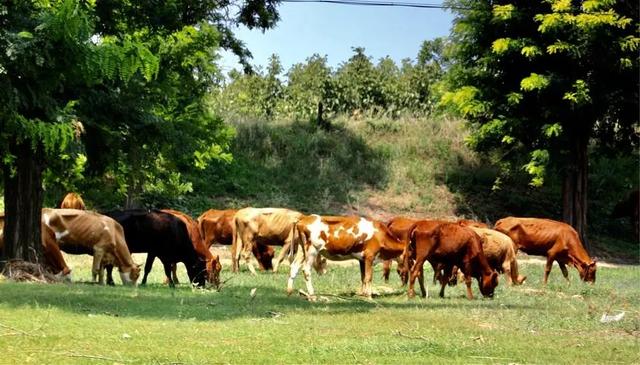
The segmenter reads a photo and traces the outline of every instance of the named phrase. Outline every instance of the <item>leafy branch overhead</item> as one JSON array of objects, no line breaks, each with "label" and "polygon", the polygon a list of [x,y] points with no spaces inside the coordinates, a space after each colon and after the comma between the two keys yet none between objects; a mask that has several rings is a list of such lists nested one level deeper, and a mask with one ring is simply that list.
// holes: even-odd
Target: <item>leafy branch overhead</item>
[{"label": "leafy branch overhead", "polygon": [[502,150],[501,156],[508,156],[530,174],[532,185],[541,186],[548,171],[545,166],[560,167],[567,164],[570,142],[578,136],[586,136],[597,146],[610,148],[614,145],[626,150],[636,145],[637,141],[632,139],[634,125],[637,121],[638,93],[637,87],[639,30],[637,2],[620,2],[608,0],[579,1],[559,0],[524,2],[499,2],[458,0],[447,3],[466,10],[458,10],[452,34],[452,52],[454,61],[447,78],[450,90],[443,95],[441,104],[454,110],[476,127],[469,141],[470,145],[481,151]]}]

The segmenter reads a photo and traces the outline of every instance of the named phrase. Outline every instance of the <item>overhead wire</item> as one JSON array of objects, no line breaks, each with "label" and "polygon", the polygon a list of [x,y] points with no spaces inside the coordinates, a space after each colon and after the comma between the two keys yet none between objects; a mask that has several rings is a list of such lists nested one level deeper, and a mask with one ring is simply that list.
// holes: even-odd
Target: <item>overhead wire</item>
[{"label": "overhead wire", "polygon": [[282,2],[293,3],[324,3],[345,5],[366,6],[393,7],[407,7],[414,8],[437,9],[441,9],[446,10],[450,9],[459,10],[472,10],[468,7],[452,6],[442,4],[410,2],[398,1],[379,1],[375,0],[371,1],[365,0],[281,0]]}]

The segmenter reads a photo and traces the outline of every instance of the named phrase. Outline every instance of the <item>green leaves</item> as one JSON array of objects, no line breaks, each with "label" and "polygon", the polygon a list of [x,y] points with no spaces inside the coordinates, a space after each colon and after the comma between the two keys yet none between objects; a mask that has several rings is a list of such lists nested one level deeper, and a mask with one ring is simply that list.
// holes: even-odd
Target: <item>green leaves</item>
[{"label": "green leaves", "polygon": [[572,106],[576,107],[591,103],[592,100],[589,94],[589,89],[586,82],[583,80],[577,80],[573,85],[572,90],[564,94],[563,99],[571,102]]},{"label": "green leaves", "polygon": [[500,21],[504,21],[508,20],[512,18],[515,12],[516,7],[512,4],[507,4],[505,5],[493,5],[493,14],[494,20]]},{"label": "green leaves", "polygon": [[532,151],[530,155],[530,161],[522,167],[532,178],[530,185],[534,187],[539,187],[543,185],[546,172],[546,167],[549,162],[549,154],[548,150],[542,149],[537,149]]},{"label": "green leaves", "polygon": [[520,85],[521,90],[526,91],[542,90],[548,86],[550,82],[548,77],[546,76],[535,73],[531,73],[529,76],[521,80]]}]

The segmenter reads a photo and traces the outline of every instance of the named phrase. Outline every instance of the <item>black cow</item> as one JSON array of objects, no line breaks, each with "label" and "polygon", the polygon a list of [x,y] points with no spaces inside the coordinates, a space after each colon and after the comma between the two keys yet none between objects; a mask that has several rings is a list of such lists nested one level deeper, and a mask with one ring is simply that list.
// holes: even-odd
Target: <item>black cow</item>
[{"label": "black cow", "polygon": [[[190,281],[201,287],[205,286],[206,272],[205,261],[197,255],[184,222],[170,214],[156,210],[149,211],[140,209],[135,210],[113,211],[104,214],[114,219],[123,226],[125,239],[131,253],[139,253],[144,252],[148,253],[141,284],[146,284],[147,277],[152,268],[153,262],[157,256],[161,261],[170,286],[175,286],[171,276],[171,266],[181,261],[185,264]],[[111,274],[112,267],[107,267],[107,282],[113,282]]]}]

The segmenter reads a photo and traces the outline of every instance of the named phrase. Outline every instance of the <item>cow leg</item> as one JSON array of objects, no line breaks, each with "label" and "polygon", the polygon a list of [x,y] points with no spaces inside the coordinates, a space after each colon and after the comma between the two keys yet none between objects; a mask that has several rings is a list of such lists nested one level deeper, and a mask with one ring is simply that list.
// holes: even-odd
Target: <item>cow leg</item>
[{"label": "cow leg", "polygon": [[299,250],[296,255],[290,266],[290,272],[288,280],[287,289],[287,294],[290,295],[293,293],[293,289],[294,281],[303,262],[304,258],[304,254],[303,250]]},{"label": "cow leg", "polygon": [[569,274],[566,265],[563,263],[558,261],[558,264],[561,270],[564,277],[568,282],[569,280]]},{"label": "cow leg", "polygon": [[554,259],[555,261],[555,256],[551,255],[548,255],[546,264],[545,265],[543,282],[545,286],[546,285],[548,281],[549,274],[551,270]]},{"label": "cow leg", "polygon": [[472,277],[469,270],[469,272],[468,273],[464,275],[464,279],[466,286],[467,291],[467,295],[468,299],[472,300],[473,298],[472,287],[471,289],[472,281]]},{"label": "cow leg", "polygon": [[150,272],[152,268],[154,260],[155,260],[155,256],[150,253],[148,253],[145,264],[143,278],[141,282],[141,285],[146,285],[148,275]]},{"label": "cow leg", "polygon": [[317,258],[318,254],[314,249],[310,249],[307,257],[303,267],[303,272],[306,285],[308,293],[310,300],[315,300],[315,291],[312,284],[311,274],[311,270],[314,263]]},{"label": "cow leg", "polygon": [[290,241],[285,243],[280,251],[280,252],[273,266],[272,270],[274,273],[277,272],[280,265],[285,258],[288,254],[292,243]]},{"label": "cow leg", "polygon": [[422,297],[424,298],[428,297],[428,289],[425,285],[424,280],[424,271],[423,264],[420,268],[420,272],[418,278],[418,282],[420,286]]},{"label": "cow leg", "polygon": [[171,266],[172,275],[171,277],[173,281],[175,284],[179,284],[179,282],[177,274],[177,263],[173,263]]},{"label": "cow leg", "polygon": [[163,266],[165,274],[165,275],[169,280],[169,282],[168,283],[171,288],[175,288],[175,284],[172,279],[171,276],[171,271],[172,263],[167,263],[169,262],[162,261]]},{"label": "cow leg", "polygon": [[411,298],[415,297],[415,292],[414,287],[416,278],[417,278],[422,270],[422,268],[425,260],[424,256],[419,258],[418,257],[414,263],[414,264],[409,273],[409,280],[408,297]]},{"label": "cow leg", "polygon": [[106,279],[107,285],[114,286],[115,284],[112,273],[113,271],[113,265],[109,264],[110,265],[105,265],[106,277]]},{"label": "cow leg", "polygon": [[448,266],[441,264],[437,264],[436,266],[438,269],[438,280],[441,285],[441,289],[439,293],[440,298],[444,298],[444,294],[446,285],[447,285],[449,280],[449,276],[447,274],[451,272],[452,268]]},{"label": "cow leg", "polygon": [[372,284],[373,270],[374,256],[365,256],[363,262],[364,260],[364,274],[362,284],[363,297],[364,296],[370,299],[372,298]]},{"label": "cow leg", "polygon": [[96,279],[102,280],[102,282],[99,281],[100,284],[104,284],[102,274],[101,276],[102,261],[104,254],[104,250],[98,246],[94,246],[93,262],[92,269],[92,281],[96,283]]},{"label": "cow leg", "polygon": [[391,269],[392,263],[392,261],[390,260],[384,260],[383,263],[383,278],[385,283],[388,283]]}]

